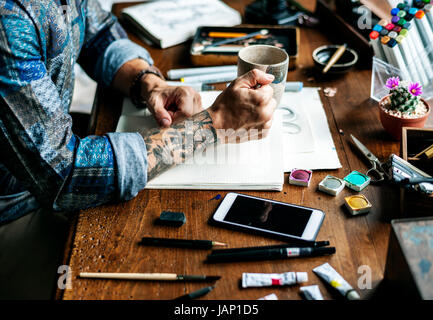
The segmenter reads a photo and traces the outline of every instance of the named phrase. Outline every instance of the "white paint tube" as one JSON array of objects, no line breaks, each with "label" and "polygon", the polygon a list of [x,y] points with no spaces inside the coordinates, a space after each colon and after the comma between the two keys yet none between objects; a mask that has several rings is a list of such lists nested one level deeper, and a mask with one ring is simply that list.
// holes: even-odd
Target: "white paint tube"
[{"label": "white paint tube", "polygon": [[287,272],[285,273],[277,274],[253,273],[242,273],[242,288],[253,287],[281,286],[289,285],[293,285],[299,283],[303,283],[308,281],[308,274],[305,272]]},{"label": "white paint tube", "polygon": [[349,300],[360,300],[360,296],[346,280],[328,263],[319,266],[313,269],[314,273],[328,283],[338,291],[345,297]]},{"label": "white paint tube", "polygon": [[321,293],[318,285],[310,285],[312,286],[308,286],[300,287],[301,294],[302,293],[306,300],[324,300],[324,299]]}]

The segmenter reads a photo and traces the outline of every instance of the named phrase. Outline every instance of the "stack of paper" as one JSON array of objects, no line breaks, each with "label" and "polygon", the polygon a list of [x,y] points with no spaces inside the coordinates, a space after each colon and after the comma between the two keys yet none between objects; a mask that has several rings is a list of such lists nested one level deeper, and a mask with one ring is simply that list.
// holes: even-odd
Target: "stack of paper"
[{"label": "stack of paper", "polygon": [[[207,189],[230,190],[281,190],[284,183],[283,154],[281,135],[281,114],[277,113],[274,119],[272,127],[267,137],[261,140],[250,141],[239,144],[227,144],[209,148],[203,154],[197,154],[187,162],[165,172],[148,182],[146,188],[155,189]],[[158,127],[152,115],[146,110],[137,110],[131,103],[129,99],[125,99],[122,113],[116,131],[121,132],[128,132]],[[200,92],[204,108],[209,107],[220,92]]]}]

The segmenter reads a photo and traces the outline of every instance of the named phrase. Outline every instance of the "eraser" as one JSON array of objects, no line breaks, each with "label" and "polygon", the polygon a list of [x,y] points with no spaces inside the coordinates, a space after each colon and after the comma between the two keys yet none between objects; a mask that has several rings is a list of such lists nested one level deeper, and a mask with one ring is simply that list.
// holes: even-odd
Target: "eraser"
[{"label": "eraser", "polygon": [[372,207],[372,205],[367,198],[363,195],[355,195],[353,196],[345,197],[345,205],[352,215],[356,215],[364,213],[368,213]]},{"label": "eraser", "polygon": [[309,186],[312,176],[312,171],[301,169],[293,169],[290,174],[289,179],[289,184],[303,186]]},{"label": "eraser", "polygon": [[333,176],[329,175],[327,175],[319,184],[318,189],[321,191],[331,195],[336,196],[343,190],[345,186],[345,182],[343,180]]},{"label": "eraser", "polygon": [[357,171],[353,171],[348,175],[344,178],[344,179],[346,186],[356,191],[361,191],[366,187],[368,186],[371,180],[370,177]]},{"label": "eraser", "polygon": [[182,226],[186,221],[186,217],[184,213],[180,212],[163,211],[160,215],[160,216],[156,221],[157,224],[162,225],[178,227]]}]

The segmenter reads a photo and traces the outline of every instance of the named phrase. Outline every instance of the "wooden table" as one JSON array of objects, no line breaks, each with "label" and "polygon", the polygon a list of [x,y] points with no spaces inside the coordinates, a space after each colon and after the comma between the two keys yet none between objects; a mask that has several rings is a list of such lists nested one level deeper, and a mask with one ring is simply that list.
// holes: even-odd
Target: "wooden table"
[{"label": "wooden table", "polygon": [[[336,298],[313,273],[311,269],[327,261],[354,286],[358,285],[358,267],[367,265],[371,270],[372,285],[374,289],[383,277],[390,227],[390,220],[399,216],[399,196],[394,188],[387,186],[370,186],[363,192],[375,206],[368,215],[352,217],[342,207],[345,196],[356,193],[346,189],[336,198],[317,191],[317,185],[328,173],[342,178],[353,170],[367,171],[366,162],[354,151],[348,135],[352,133],[383,161],[392,153],[399,154],[400,144],[390,139],[381,127],[376,103],[369,99],[371,70],[355,70],[339,78],[330,80],[316,78],[312,80],[312,62],[311,54],[314,49],[329,42],[319,29],[301,29],[301,42],[298,68],[288,73],[288,80],[302,80],[306,86],[324,87],[335,87],[338,91],[334,97],[326,97],[321,90],[321,97],[340,160],[343,167],[338,170],[314,172],[312,183],[309,188],[291,186],[286,182],[282,192],[244,192],[251,195],[322,209],[327,214],[317,240],[329,240],[337,251],[334,256],[263,262],[253,262],[214,264],[203,263],[209,251],[196,251],[188,249],[178,249],[141,247],[136,244],[143,236],[209,239],[225,242],[234,247],[275,244],[275,240],[210,226],[207,222],[221,201],[210,200],[219,192],[223,197],[227,192],[171,190],[144,190],[128,202],[89,209],[80,213],[72,224],[70,238],[64,261],[72,268],[72,289],[59,292],[57,296],[67,300],[74,299],[170,299],[203,287],[202,283],[176,283],[81,279],[77,277],[79,272],[167,272],[186,274],[200,274],[221,275],[216,288],[203,299],[256,299],[274,292],[281,299],[299,299],[299,287],[240,289],[240,281],[242,272],[280,273],[290,271],[306,271],[309,275],[309,284],[318,284],[325,298]],[[98,92],[93,121],[96,135],[114,131],[120,112],[122,99],[108,92]],[[189,67],[188,44],[162,50],[144,46],[149,50],[157,65],[165,72],[170,68]],[[163,210],[180,211],[187,215],[187,223],[179,228],[156,226],[152,223]],[[229,1],[232,6],[242,12],[245,5],[251,1]],[[369,297],[373,290],[358,290],[363,298]],[[118,14],[123,5],[116,5],[113,11]],[[311,9],[312,1],[303,1]],[[139,42],[133,35],[132,40]]]}]

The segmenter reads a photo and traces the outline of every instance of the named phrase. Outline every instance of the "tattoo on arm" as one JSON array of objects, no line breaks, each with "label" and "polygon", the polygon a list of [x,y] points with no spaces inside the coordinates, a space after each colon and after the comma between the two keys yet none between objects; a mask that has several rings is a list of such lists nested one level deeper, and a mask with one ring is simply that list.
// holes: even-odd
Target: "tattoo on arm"
[{"label": "tattoo on arm", "polygon": [[183,163],[197,152],[203,152],[206,148],[219,142],[216,129],[213,124],[212,119],[208,111],[204,110],[194,116],[174,125],[169,128],[156,128],[142,134],[147,148],[148,172],[148,180],[151,180],[159,174],[178,164]]}]

